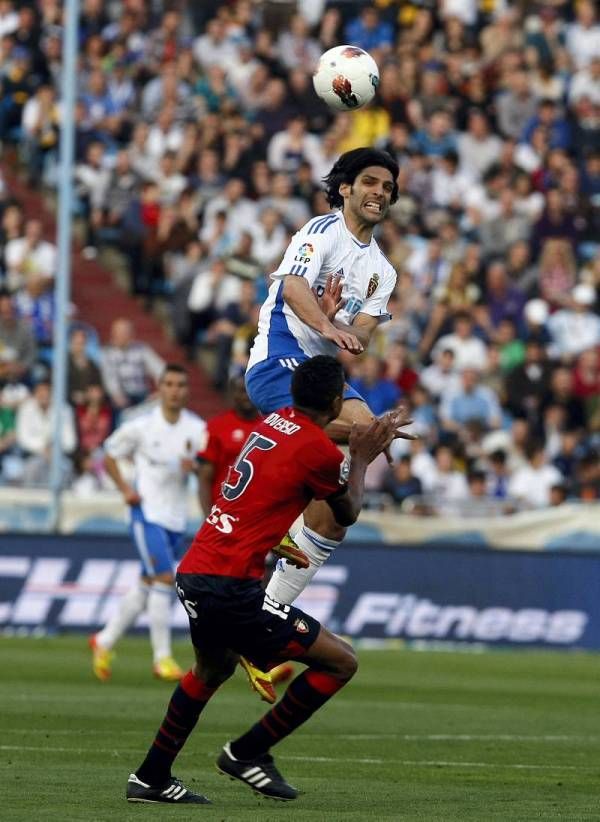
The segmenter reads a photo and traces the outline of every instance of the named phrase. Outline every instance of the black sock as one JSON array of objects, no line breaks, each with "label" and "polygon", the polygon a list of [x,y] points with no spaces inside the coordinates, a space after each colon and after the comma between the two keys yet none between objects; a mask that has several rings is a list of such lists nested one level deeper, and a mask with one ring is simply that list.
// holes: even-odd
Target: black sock
[{"label": "black sock", "polygon": [[339,690],[347,683],[343,680],[337,679],[329,674],[308,670],[296,678],[289,686],[280,701],[268,712],[247,732],[231,743],[230,749],[234,757],[241,760],[252,760],[267,752],[272,746],[288,735],[307,720]]},{"label": "black sock", "polygon": [[165,783],[171,775],[171,766],[195,726],[202,711],[216,689],[207,686],[189,671],[173,692],[164,720],[146,757],[136,774],[141,781],[153,786],[159,786]]}]

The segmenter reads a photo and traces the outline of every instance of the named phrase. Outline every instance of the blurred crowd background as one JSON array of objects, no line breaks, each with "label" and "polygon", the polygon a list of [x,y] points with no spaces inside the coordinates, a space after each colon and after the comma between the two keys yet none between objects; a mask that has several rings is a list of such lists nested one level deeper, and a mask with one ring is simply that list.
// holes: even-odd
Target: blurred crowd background
[{"label": "blurred crowd background", "polygon": [[[391,467],[382,458],[369,473],[370,505],[398,504],[416,513],[497,513],[600,498],[600,25],[593,1],[425,0],[418,1],[232,0],[169,3],[156,0],[82,0],[76,122],[76,212],[87,260],[118,252],[128,273],[130,293],[167,322],[193,367],[199,359],[222,391],[230,376],[243,370],[269,279],[294,231],[310,217],[328,211],[320,181],[342,151],[371,144],[393,153],[400,165],[400,197],[376,237],[399,273],[390,308],[394,320],[383,326],[365,357],[344,359],[349,379],[379,414],[401,402],[412,407],[419,443],[398,443]],[[26,212],[4,184],[0,192],[0,483],[11,485],[44,485],[48,473],[55,247],[36,215]],[[56,189],[61,70],[62,5],[58,0],[0,0],[0,139],[5,157],[16,156],[30,189],[48,193]],[[151,395],[163,364],[126,318],[115,317],[109,340],[78,319],[75,308],[70,337],[69,408],[64,429],[65,481],[84,495],[105,487],[100,446],[117,421]],[[346,42],[363,47],[376,58],[382,79],[373,104],[349,115],[332,113],[313,93],[311,77],[321,51]]]}]

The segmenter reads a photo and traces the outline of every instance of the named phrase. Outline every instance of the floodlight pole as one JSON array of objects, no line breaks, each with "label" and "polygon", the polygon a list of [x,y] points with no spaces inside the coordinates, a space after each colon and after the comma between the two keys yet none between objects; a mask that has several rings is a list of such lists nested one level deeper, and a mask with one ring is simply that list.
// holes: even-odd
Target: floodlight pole
[{"label": "floodlight pole", "polygon": [[53,431],[50,474],[50,488],[52,495],[49,522],[50,530],[58,531],[60,516],[63,455],[62,435],[64,411],[67,399],[68,315],[70,296],[71,264],[71,231],[73,192],[74,143],[74,117],[77,86],[77,69],[79,0],[65,0],[64,9],[62,47],[62,75],[61,80],[58,203],[58,226],[57,233],[58,263],[54,289],[55,309],[53,339],[52,416],[53,420]]}]

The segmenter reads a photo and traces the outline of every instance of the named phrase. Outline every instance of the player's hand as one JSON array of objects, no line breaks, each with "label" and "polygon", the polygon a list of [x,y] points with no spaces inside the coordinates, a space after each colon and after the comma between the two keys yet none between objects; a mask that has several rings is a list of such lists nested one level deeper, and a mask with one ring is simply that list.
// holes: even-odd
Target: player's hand
[{"label": "player's hand", "polygon": [[196,467],[196,462],[194,459],[187,457],[180,459],[180,466],[182,473],[186,474],[186,475],[190,473],[195,471]]},{"label": "player's hand", "polygon": [[410,415],[410,411],[404,406],[400,405],[397,408],[385,413],[382,417],[387,417],[394,422],[396,430],[395,438],[414,440],[418,439],[418,435],[416,435],[400,430],[404,427],[411,424],[413,420]]},{"label": "player's hand", "polygon": [[327,317],[330,322],[334,319],[338,311],[344,306],[346,301],[342,298],[343,278],[329,275],[322,295],[318,296],[315,288],[313,291],[321,310]]},{"label": "player's hand", "polygon": [[[383,415],[390,418],[394,424],[396,429],[394,439],[401,438],[401,439],[414,440],[418,439],[418,436],[401,430],[401,428],[412,423],[408,409],[404,406],[400,405],[399,407]],[[389,466],[393,465],[393,458],[389,446],[384,450]]]},{"label": "player's hand", "polygon": [[126,504],[130,506],[135,506],[140,504],[142,500],[140,495],[135,489],[130,486],[127,486],[122,493],[123,498]]},{"label": "player's hand", "polygon": [[363,352],[363,346],[355,335],[345,331],[338,329],[331,324],[330,327],[324,330],[322,334],[324,338],[332,342],[342,350],[346,350],[353,354],[357,355]]},{"label": "player's hand", "polygon": [[369,464],[381,453],[390,446],[396,435],[396,421],[388,415],[373,420],[369,426],[360,425],[353,423],[349,438],[349,446],[351,459],[365,460]]}]

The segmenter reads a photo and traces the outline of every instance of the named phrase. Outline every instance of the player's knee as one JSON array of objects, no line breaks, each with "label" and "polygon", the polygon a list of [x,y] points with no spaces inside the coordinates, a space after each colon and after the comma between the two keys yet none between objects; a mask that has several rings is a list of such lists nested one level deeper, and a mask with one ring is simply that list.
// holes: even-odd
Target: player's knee
[{"label": "player's knee", "polygon": [[236,662],[230,661],[224,661],[219,667],[207,666],[200,666],[196,663],[193,667],[194,675],[207,685],[210,688],[218,688],[228,680],[234,673],[236,666]]},{"label": "player's knee", "polygon": [[358,669],[358,661],[354,649],[346,642],[340,640],[340,643],[336,660],[336,666],[335,675],[341,680],[348,681],[354,676]]}]

